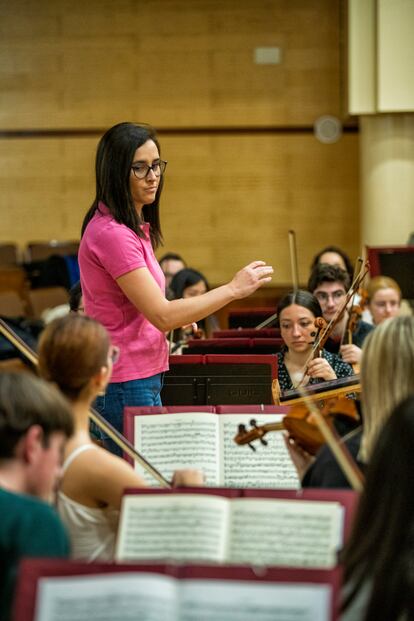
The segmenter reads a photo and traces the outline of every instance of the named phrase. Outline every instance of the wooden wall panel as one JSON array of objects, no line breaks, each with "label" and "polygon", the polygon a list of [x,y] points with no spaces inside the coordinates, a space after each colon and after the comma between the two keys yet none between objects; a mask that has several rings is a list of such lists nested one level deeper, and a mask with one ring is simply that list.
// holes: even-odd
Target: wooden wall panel
[{"label": "wooden wall panel", "polygon": [[1,239],[12,239],[23,246],[30,240],[68,239],[78,238],[80,233],[81,214],[85,213],[87,204],[91,204],[94,194],[94,157],[97,139],[69,139],[42,138],[38,139],[16,139],[0,140],[0,207],[2,216]]},{"label": "wooden wall panel", "polygon": [[[297,232],[301,281],[306,281],[311,256],[324,245],[334,243],[340,245],[355,257],[359,251],[358,176],[357,134],[347,134],[335,145],[322,145],[310,134],[266,134],[165,136],[161,135],[162,155],[169,161],[161,207],[165,246],[159,253],[169,250],[181,253],[189,263],[205,272],[213,283],[220,283],[231,277],[239,267],[260,257],[276,266],[275,284],[290,282],[287,231],[292,228]],[[68,239],[78,237],[83,216],[94,196],[93,164],[97,138],[0,140],[0,172],[2,224],[1,240],[14,239],[23,244],[32,239]]]},{"label": "wooden wall panel", "polygon": [[[323,113],[341,115],[340,70],[340,0],[199,0],[192,2],[185,0],[90,0],[86,2],[79,0],[0,0],[0,90],[3,96],[0,111],[0,128],[104,128],[124,119],[145,121],[161,127],[308,125]],[[253,62],[254,48],[277,45],[283,51],[280,65],[258,65]]]},{"label": "wooden wall panel", "polygon": [[285,284],[291,280],[288,253],[288,229],[296,230],[299,250],[299,268],[301,280],[306,281],[311,258],[322,246],[333,243],[344,248],[354,257],[360,252],[358,198],[358,138],[355,134],[346,135],[335,145],[322,145],[311,135],[246,134],[241,136],[189,137],[184,138],[162,137],[163,154],[169,161],[163,203],[163,224],[166,250],[181,252],[188,262],[205,271],[213,282],[221,282],[229,277],[242,265],[260,257],[276,267],[275,282]]},{"label": "wooden wall panel", "polygon": [[[357,134],[346,134],[336,145],[320,145],[309,130],[317,117],[328,113],[341,116],[341,15],[344,0],[151,0],[54,0],[0,0],[0,207],[2,215],[1,240],[15,240],[22,245],[33,239],[77,238],[83,216],[94,195],[93,162],[100,131],[122,120],[148,121],[160,129],[164,156],[169,162],[161,212],[167,250],[182,252],[188,262],[206,272],[213,284],[225,281],[240,266],[260,256],[276,266],[275,284],[290,282],[287,235],[288,228],[297,230],[301,279],[306,280],[310,256],[326,243],[337,243],[355,256],[359,243]],[[278,65],[255,65],[253,59],[255,47],[280,46],[283,61]],[[45,130],[44,135],[15,138],[6,131],[21,130],[23,135],[32,129]],[[86,129],[83,139],[75,130]],[[53,135],[48,130],[64,130]]]}]

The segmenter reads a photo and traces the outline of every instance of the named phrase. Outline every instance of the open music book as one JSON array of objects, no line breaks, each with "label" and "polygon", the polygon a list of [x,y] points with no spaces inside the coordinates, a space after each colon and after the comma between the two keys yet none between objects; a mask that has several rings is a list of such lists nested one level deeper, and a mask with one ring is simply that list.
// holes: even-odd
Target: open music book
[{"label": "open music book", "polygon": [[[266,438],[268,445],[256,444],[256,451],[251,450],[249,446],[238,446],[233,439],[240,423],[249,426],[251,418],[256,419],[258,426],[267,422],[280,422],[284,416],[280,412],[284,408],[272,408],[279,413],[262,413],[259,407],[216,406],[217,412],[188,411],[158,414],[148,413],[148,408],[126,408],[126,415],[129,419],[130,434],[127,425],[125,434],[139,452],[148,457],[156,468],[167,478],[172,478],[173,471],[180,468],[195,468],[203,471],[208,486],[248,487],[299,489],[300,483],[296,471],[286,447],[281,433],[268,434]],[[149,485],[154,485],[154,481],[138,463],[136,469]]]},{"label": "open music book", "polygon": [[337,551],[344,543],[344,506],[334,499],[321,501],[296,499],[293,492],[279,492],[273,490],[217,490],[197,488],[193,491],[184,488],[176,492],[139,489],[125,495],[123,499],[115,558],[120,561],[166,560],[200,562],[208,562],[323,568],[335,567],[337,561]]},{"label": "open music book", "polygon": [[153,621],[241,621],[310,621],[332,621],[337,618],[335,612],[339,580],[339,571],[326,571],[271,569],[258,573],[247,567],[239,567],[140,565],[107,565],[31,559],[23,561],[17,592],[15,621],[54,621],[58,619],[74,621],[136,621],[144,618]]}]

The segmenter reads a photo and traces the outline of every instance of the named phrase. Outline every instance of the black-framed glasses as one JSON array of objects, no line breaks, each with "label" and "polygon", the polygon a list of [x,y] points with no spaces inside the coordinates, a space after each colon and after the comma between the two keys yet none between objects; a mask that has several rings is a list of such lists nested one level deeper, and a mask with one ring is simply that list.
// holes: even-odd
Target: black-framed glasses
[{"label": "black-framed glasses", "polygon": [[337,290],[330,293],[322,291],[314,292],[314,296],[318,299],[319,302],[327,302],[331,297],[334,301],[338,301],[342,299],[346,294],[346,292],[342,290]]},{"label": "black-framed glasses", "polygon": [[156,177],[160,177],[164,172],[166,168],[167,162],[163,160],[159,160],[155,162],[150,166],[150,165],[144,163],[140,163],[134,164],[131,168],[136,178],[141,179],[145,179],[147,176],[150,170],[152,170]]}]

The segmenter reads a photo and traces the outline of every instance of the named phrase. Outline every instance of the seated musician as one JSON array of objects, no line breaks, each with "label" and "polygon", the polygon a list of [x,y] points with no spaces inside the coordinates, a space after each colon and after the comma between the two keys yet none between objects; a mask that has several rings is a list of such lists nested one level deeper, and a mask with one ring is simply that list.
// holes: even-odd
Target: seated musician
[{"label": "seated musician", "polygon": [[284,350],[278,353],[278,372],[279,386],[282,391],[321,382],[349,376],[353,374],[352,367],[346,363],[338,356],[324,350],[320,354],[314,355],[313,346],[317,333],[315,325],[315,319],[322,316],[322,311],[317,299],[307,291],[300,290],[294,293],[290,293],[281,299],[278,305],[278,319],[282,337],[285,344]]},{"label": "seated musician", "polygon": [[[330,322],[345,299],[350,283],[349,274],[335,265],[321,264],[315,267],[308,281],[308,289],[318,300],[322,309],[323,317],[326,321]],[[373,328],[373,326],[359,319],[352,333],[352,343],[346,343],[345,338],[350,317],[349,310],[345,310],[333,331],[325,346],[328,351],[341,354],[342,359],[349,364],[359,364],[361,357],[361,348],[365,338]]]},{"label": "seated musician", "polygon": [[371,279],[367,287],[368,305],[368,310],[371,316],[373,325],[378,325],[388,318],[398,316],[400,312],[402,294],[399,286],[396,281],[391,278],[384,276],[376,276]]},{"label": "seated musician", "polygon": [[[363,427],[347,436],[344,441],[351,455],[362,465],[369,463],[378,435],[393,410],[401,400],[413,393],[414,361],[414,317],[402,316],[384,322],[369,334],[364,344],[361,365],[361,392]],[[323,487],[344,488],[349,487],[349,483],[329,448],[325,446],[319,451],[315,459],[308,454],[289,437],[287,445],[304,487]]]},{"label": "seated musician", "polygon": [[69,540],[62,524],[53,508],[49,505],[61,468],[61,457],[64,443],[73,431],[73,417],[68,403],[56,389],[28,373],[11,373],[1,372],[0,377],[0,585],[0,617],[2,621],[8,621],[19,561],[24,557],[50,557],[65,558],[69,556]]},{"label": "seated musician", "polygon": [[310,272],[313,272],[315,268],[321,264],[327,264],[337,266],[348,274],[350,282],[352,282],[354,270],[350,257],[340,248],[336,246],[326,246],[314,256],[311,265]]},{"label": "seated musician", "polygon": [[175,274],[186,267],[186,263],[180,255],[172,252],[168,252],[162,256],[159,260],[159,264],[164,274],[165,278],[165,282],[167,293],[168,293],[171,281]]},{"label": "seated musician", "polygon": [[[49,324],[41,336],[39,347],[39,369],[42,376],[49,381],[54,382],[71,402],[75,420],[75,432],[65,448],[62,480],[58,496],[58,507],[59,513],[70,534],[73,558],[89,560],[110,560],[113,556],[120,506],[124,488],[140,487],[146,484],[136,473],[130,464],[92,442],[89,430],[89,410],[97,395],[103,393],[110,377],[120,351],[110,344],[109,337],[104,327],[93,319],[77,314],[70,314]],[[193,470],[182,470],[175,473],[173,483],[177,485],[202,485],[202,474]]]},{"label": "seated musician", "polygon": [[[204,294],[211,289],[205,276],[200,272],[192,268],[187,267],[177,272],[173,277],[170,283],[170,295],[173,300],[194,298]],[[194,324],[175,330],[173,336],[173,341],[182,345],[190,338],[205,338],[210,336],[213,331],[219,328],[219,324],[215,314],[208,316]]]}]

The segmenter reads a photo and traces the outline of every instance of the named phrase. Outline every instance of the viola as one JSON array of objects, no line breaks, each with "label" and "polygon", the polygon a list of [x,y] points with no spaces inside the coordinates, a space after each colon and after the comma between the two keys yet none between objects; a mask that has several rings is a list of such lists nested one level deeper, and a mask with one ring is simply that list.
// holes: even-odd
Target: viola
[{"label": "viola", "polygon": [[[281,422],[273,423],[269,423],[259,426],[253,418],[250,422],[252,428],[248,431],[244,425],[239,425],[238,432],[234,438],[235,442],[240,445],[248,444],[253,449],[252,442],[259,439],[263,444],[267,444],[263,440],[264,436],[270,432],[285,430],[293,440],[307,452],[314,456],[325,443],[325,438],[321,432],[313,412],[310,411],[305,403],[301,403],[291,407],[290,411],[286,414]],[[356,423],[360,422],[360,418],[354,401],[343,397],[338,399],[329,400],[318,410],[326,421],[333,422],[338,415]]]}]

